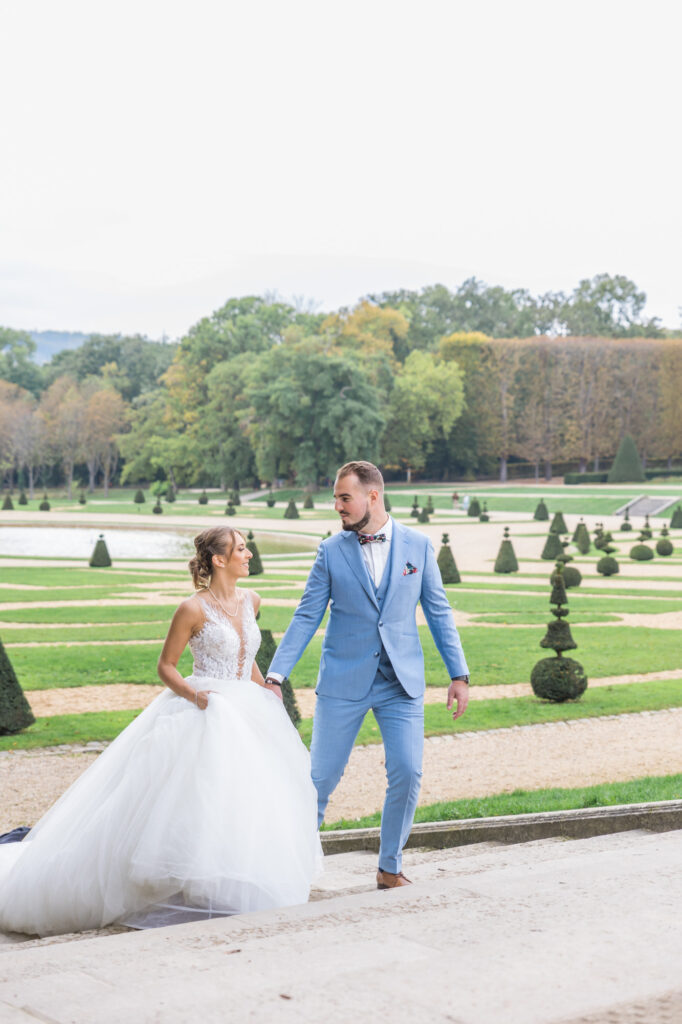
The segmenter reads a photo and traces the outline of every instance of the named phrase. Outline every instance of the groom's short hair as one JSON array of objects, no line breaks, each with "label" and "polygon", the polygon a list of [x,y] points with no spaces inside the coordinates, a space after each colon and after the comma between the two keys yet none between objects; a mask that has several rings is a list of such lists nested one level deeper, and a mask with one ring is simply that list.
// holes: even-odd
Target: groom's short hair
[{"label": "groom's short hair", "polygon": [[384,481],[381,473],[375,465],[367,461],[358,460],[349,462],[340,468],[337,473],[337,480],[354,473],[362,485],[376,488],[381,493],[384,488]]}]

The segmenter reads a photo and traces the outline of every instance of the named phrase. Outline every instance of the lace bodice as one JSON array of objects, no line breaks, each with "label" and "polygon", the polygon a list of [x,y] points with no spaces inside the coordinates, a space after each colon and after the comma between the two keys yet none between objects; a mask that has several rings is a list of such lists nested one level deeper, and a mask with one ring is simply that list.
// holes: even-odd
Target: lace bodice
[{"label": "lace bodice", "polygon": [[256,622],[252,596],[243,590],[239,613],[233,619],[217,608],[209,599],[201,597],[205,620],[203,627],[188,643],[194,660],[194,675],[214,678],[250,680],[252,666],[261,641],[261,634]]}]

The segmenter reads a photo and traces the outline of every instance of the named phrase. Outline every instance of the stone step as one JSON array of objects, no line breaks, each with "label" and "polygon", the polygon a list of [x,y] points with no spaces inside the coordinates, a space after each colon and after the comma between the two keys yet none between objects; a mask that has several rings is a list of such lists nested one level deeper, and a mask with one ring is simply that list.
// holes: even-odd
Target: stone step
[{"label": "stone step", "polygon": [[[398,890],[340,895],[295,907],[167,928],[9,951],[0,956],[0,1020],[28,1024],[41,1020],[57,1024],[118,1024],[123,1018],[136,1024],[240,1021],[342,1024],[357,1016],[399,1024],[424,1020],[466,1024],[548,1024],[655,1019],[630,1015],[632,1007],[677,1006],[668,994],[680,991],[682,872],[682,831],[655,834],[636,832],[565,841],[554,839],[487,849],[410,850],[415,884]],[[371,864],[356,852],[335,862],[344,881]],[[447,866],[445,877],[418,879],[416,874]]]},{"label": "stone step", "polygon": [[615,514],[621,516],[627,509],[629,517],[636,516],[655,515],[659,512],[664,510],[679,501],[679,497],[668,498],[651,497],[644,495],[632,499],[616,510]]}]

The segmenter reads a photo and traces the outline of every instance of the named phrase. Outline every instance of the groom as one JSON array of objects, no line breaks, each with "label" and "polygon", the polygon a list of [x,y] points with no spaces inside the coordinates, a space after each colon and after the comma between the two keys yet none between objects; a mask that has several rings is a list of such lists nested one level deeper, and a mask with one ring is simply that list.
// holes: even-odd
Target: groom
[{"label": "groom", "polygon": [[424,661],[416,623],[416,606],[419,601],[450,678],[447,707],[457,704],[453,719],[463,714],[468,702],[468,669],[430,540],[424,535],[391,519],[384,508],[382,474],[371,462],[349,462],[338,471],[334,488],[335,508],[341,517],[343,532],[322,542],[298,607],[266,675],[266,685],[280,695],[279,682],[291,673],[330,605],[330,616],[323,641],[311,749],[312,777],[317,789],[320,824],[330,796],[341,778],[366,712],[373,709],[384,743],[388,786],[383,809],[377,883],[380,890],[410,884],[401,871],[402,850],[410,833],[421,784],[424,725]]}]

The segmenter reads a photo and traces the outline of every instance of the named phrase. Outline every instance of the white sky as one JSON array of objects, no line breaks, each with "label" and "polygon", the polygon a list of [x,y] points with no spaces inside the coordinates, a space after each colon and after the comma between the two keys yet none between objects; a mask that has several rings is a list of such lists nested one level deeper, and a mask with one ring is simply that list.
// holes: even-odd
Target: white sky
[{"label": "white sky", "polygon": [[626,274],[648,293],[647,313],[677,327],[682,299],[682,123],[679,57],[682,4],[670,0],[257,0],[0,0],[0,324],[22,328],[179,334],[232,296],[269,290],[314,299],[322,310],[352,303],[366,292],[440,282],[454,288],[468,275],[508,287],[571,290],[580,278],[602,272]]}]

